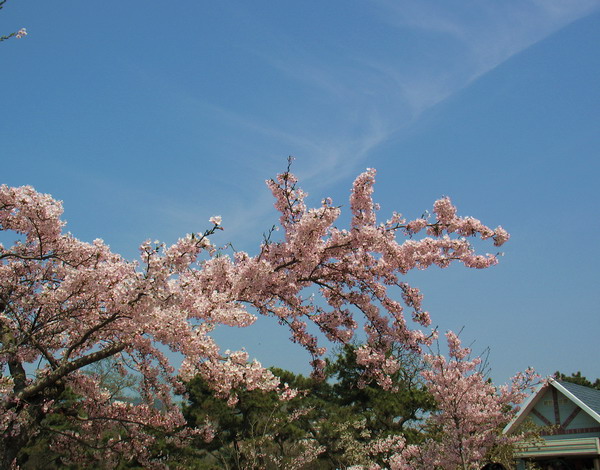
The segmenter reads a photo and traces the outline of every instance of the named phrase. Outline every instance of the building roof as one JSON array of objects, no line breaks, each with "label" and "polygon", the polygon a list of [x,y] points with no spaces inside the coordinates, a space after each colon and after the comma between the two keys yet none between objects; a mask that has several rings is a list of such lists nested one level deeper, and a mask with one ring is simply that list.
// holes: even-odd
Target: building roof
[{"label": "building roof", "polygon": [[504,428],[503,432],[508,433],[517,428],[529,414],[544,394],[548,387],[554,387],[578,406],[600,424],[600,391],[592,388],[568,382],[558,381],[553,378],[548,378],[546,382],[541,384],[524,403],[520,410],[511,422]]},{"label": "building roof", "polygon": [[557,381],[558,383],[597,414],[600,415],[600,390],[568,382],[561,381]]}]

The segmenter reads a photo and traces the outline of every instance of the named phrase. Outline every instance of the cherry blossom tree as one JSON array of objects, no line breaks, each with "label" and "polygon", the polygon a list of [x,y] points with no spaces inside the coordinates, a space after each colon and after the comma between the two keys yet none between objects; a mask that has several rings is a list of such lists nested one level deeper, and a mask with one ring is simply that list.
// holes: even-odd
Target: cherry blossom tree
[{"label": "cherry blossom tree", "polygon": [[[149,455],[149,445],[157,428],[175,442],[194,432],[210,437],[210,427],[184,431],[185,420],[172,398],[173,392],[182,392],[182,382],[199,374],[215,391],[235,404],[237,389],[279,390],[284,398],[294,393],[244,351],[222,352],[210,334],[217,325],[248,327],[260,315],[271,316],[291,331],[291,339],[310,352],[315,376],[322,375],[324,347],[307,327],[313,323],[331,342],[345,344],[352,338],[362,318],[367,341],[357,354],[357,361],[384,387],[390,384],[389,377],[400,365],[387,351],[393,343],[417,352],[432,342],[429,314],[421,308],[422,294],[401,279],[408,271],[433,266],[445,267],[455,261],[474,268],[485,268],[498,262],[494,255],[477,255],[467,237],[476,236],[502,246],[509,236],[501,227],[492,230],[471,217],[459,217],[448,197],[436,201],[432,217],[407,221],[395,212],[387,222],[376,222],[377,206],[372,199],[375,170],[369,169],[355,179],[350,198],[352,218],[348,229],[335,227],[341,210],[326,198],[319,207],[307,209],[305,195],[289,170],[267,183],[275,198],[275,207],[280,213],[281,239],[266,238],[255,256],[240,251],[227,256],[217,252],[210,239],[221,227],[220,217],[211,218],[212,227],[204,232],[188,234],[171,246],[148,241],[140,245],[140,261],[131,262],[112,252],[101,239],[88,244],[63,231],[61,203],[28,187],[0,187],[0,227],[5,241],[12,234],[18,239],[9,246],[0,245],[0,470],[18,464],[19,451],[37,434],[45,418],[57,412],[72,422],[72,431],[56,431],[52,442],[56,449],[69,448],[73,459],[94,458],[110,468],[126,455],[145,466],[161,466],[161,455]],[[141,404],[125,403],[114,399],[94,376],[83,372],[85,367],[111,357],[123,375],[131,370],[140,375]],[[170,365],[165,349],[179,353],[185,358],[178,372]],[[67,408],[61,397],[67,392],[79,398]],[[410,326],[403,310],[409,308],[414,325]]]},{"label": "cherry blossom tree", "polygon": [[431,436],[419,445],[406,446],[391,459],[391,470],[477,470],[481,468],[495,448],[510,446],[527,437],[525,433],[502,434],[502,429],[516,414],[519,405],[540,378],[530,369],[511,378],[510,385],[495,387],[479,369],[481,357],[470,358],[471,349],[462,347],[459,337],[453,332],[446,333],[449,351],[447,360],[442,354],[429,354],[424,357],[430,365],[429,369],[423,372],[428,390],[436,400],[438,410],[431,415],[426,425]]}]

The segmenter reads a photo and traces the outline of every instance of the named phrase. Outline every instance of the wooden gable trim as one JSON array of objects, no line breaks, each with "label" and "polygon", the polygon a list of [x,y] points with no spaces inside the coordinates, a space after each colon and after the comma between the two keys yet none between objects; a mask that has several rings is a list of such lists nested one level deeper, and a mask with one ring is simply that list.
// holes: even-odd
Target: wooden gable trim
[{"label": "wooden gable trim", "polygon": [[576,405],[580,407],[584,411],[596,421],[600,424],[600,414],[589,407],[586,403],[581,400],[575,395],[554,379],[550,379],[549,382]]},{"label": "wooden gable trim", "polygon": [[552,387],[551,389],[552,393],[553,404],[554,412],[555,424],[560,426],[561,422],[560,417],[559,405],[558,400],[558,392],[556,388]]},{"label": "wooden gable trim", "polygon": [[[546,382],[542,382],[529,397],[525,402],[515,417],[504,428],[503,433],[509,434],[521,424],[530,413],[536,416],[543,422],[548,425],[561,427],[560,416],[559,410],[557,410],[558,404],[558,399],[557,392],[553,390],[556,389],[593,419],[600,424],[600,414],[591,408],[584,402],[553,378],[548,378]],[[552,391],[554,399],[554,418],[557,424],[553,425],[547,418],[539,416],[534,410],[534,408],[540,400],[545,392],[550,387]],[[591,431],[573,430],[566,430],[567,434],[586,432]],[[565,421],[566,424],[562,424],[563,427],[569,424],[570,415]],[[591,432],[596,432],[595,430],[600,428],[595,427],[585,429],[595,429]]]},{"label": "wooden gable trim", "polygon": [[576,407],[573,411],[566,419],[562,424],[561,427],[564,429],[568,428],[567,427],[579,413],[581,410],[581,408],[577,406]]},{"label": "wooden gable trim", "polygon": [[577,434],[592,433],[596,433],[600,432],[600,426],[596,427],[592,427],[572,429],[566,429],[560,428],[552,431],[544,431],[540,433],[542,436],[559,435]]},{"label": "wooden gable trim", "polygon": [[503,434],[509,434],[512,430],[517,428],[526,417],[536,405],[540,399],[543,392],[548,389],[549,385],[547,382],[540,382],[533,392],[526,400],[521,407],[516,416],[507,424],[503,430]]},{"label": "wooden gable trim", "polygon": [[541,420],[544,424],[548,426],[552,426],[552,422],[549,420],[535,408],[532,408],[531,413]]}]

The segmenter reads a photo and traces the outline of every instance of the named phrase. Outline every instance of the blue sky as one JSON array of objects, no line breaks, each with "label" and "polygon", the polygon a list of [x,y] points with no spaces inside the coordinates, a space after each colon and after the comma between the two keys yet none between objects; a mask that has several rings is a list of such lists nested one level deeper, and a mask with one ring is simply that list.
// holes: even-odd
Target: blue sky
[{"label": "blue sky", "polygon": [[[211,215],[222,214],[226,230],[214,241],[255,253],[262,234],[278,219],[263,181],[285,169],[287,155],[295,155],[294,169],[315,205],[325,195],[346,206],[353,177],[369,166],[378,170],[375,198],[381,203],[383,218],[394,210],[417,217],[442,195],[450,195],[462,215],[472,215],[492,226],[503,225],[512,235],[499,266],[480,272],[460,267],[414,273],[408,279],[424,290],[426,307],[441,330],[464,328],[462,338],[479,352],[489,345],[493,379],[500,382],[531,364],[542,373],[581,371],[590,378],[600,377],[598,342],[600,322],[598,189],[600,136],[600,0],[449,1],[253,1],[104,2],[9,0],[0,13],[0,35],[27,27],[27,38],[0,43],[1,90],[0,95],[0,184],[31,185],[64,201],[68,229],[84,241],[102,237],[114,250],[133,260],[140,242],[148,238],[172,242],[185,233],[204,230]],[[225,347],[244,346],[263,363],[305,372],[307,359],[300,348],[287,344],[287,331],[262,320],[252,329],[219,333]]]}]

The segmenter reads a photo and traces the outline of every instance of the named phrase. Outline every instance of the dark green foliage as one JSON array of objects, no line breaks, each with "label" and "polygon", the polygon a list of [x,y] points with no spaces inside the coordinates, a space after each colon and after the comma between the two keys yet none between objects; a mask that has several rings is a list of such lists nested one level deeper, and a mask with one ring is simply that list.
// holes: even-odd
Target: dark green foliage
[{"label": "dark green foliage", "polygon": [[[81,404],[81,397],[68,388],[58,385],[57,397],[51,413],[40,416],[40,420],[37,426],[37,432],[31,436],[28,443],[19,453],[17,457],[20,468],[24,470],[46,469],[51,470],[77,470],[90,468],[92,461],[94,467],[101,468],[101,464],[98,460],[109,438],[114,435],[115,431],[107,432],[90,443],[73,436],[85,434],[80,431],[79,423],[86,413]],[[132,395],[137,381],[132,375],[123,375],[118,372],[115,361],[111,359],[107,359],[98,362],[86,369],[85,373],[97,377],[104,389],[110,393],[111,399],[123,401],[137,401]],[[71,464],[67,463],[69,456],[53,450],[53,440],[62,435],[69,435],[73,446],[78,446],[78,452],[88,456],[89,464]],[[128,456],[123,456],[123,463],[118,464],[117,468],[135,468],[135,462],[129,462]]]},{"label": "dark green foliage", "polygon": [[39,427],[39,432],[31,438],[27,446],[21,450],[18,456],[18,463],[23,470],[30,470],[42,468],[50,470],[58,469],[73,470],[78,468],[64,464],[60,454],[51,450],[50,445],[52,438],[57,434],[74,430],[72,421],[67,418],[71,413],[78,413],[77,396],[68,389],[62,392],[57,401],[61,405],[57,407],[57,412],[46,416],[41,421]]},{"label": "dark green foliage", "polygon": [[355,346],[346,345],[333,362],[328,363],[328,376],[333,379],[333,399],[340,407],[348,408],[353,414],[363,416],[366,420],[367,427],[377,437],[384,437],[390,434],[403,434],[410,443],[418,438],[415,425],[419,423],[423,414],[433,410],[435,406],[435,402],[423,385],[421,374],[424,366],[420,359],[417,355],[410,353],[398,354],[401,359],[401,367],[392,377],[394,389],[385,390],[374,381],[368,382],[360,387],[361,376],[363,369],[356,361]]},{"label": "dark green foliage", "polygon": [[405,354],[401,369],[393,376],[394,390],[384,390],[373,381],[359,386],[363,370],[356,362],[355,346],[346,346],[328,364],[326,371],[328,379],[324,381],[315,380],[280,369],[272,369],[273,373],[290,386],[300,391],[296,398],[282,402],[275,392],[238,391],[239,401],[230,408],[223,399],[216,398],[213,392],[199,376],[188,383],[189,402],[184,406],[184,413],[191,426],[201,426],[208,421],[216,428],[215,438],[210,444],[197,440],[185,459],[190,468],[209,469],[291,468],[291,462],[309,447],[321,446],[321,451],[313,462],[297,468],[321,470],[343,468],[360,463],[383,462],[376,456],[369,456],[369,443],[374,439],[401,434],[410,442],[418,442],[421,434],[418,428],[422,415],[433,409],[434,402],[423,386],[421,379],[422,364],[414,354]]},{"label": "dark green foliage", "polygon": [[[224,399],[216,397],[213,390],[198,376],[187,384],[187,400],[182,406],[189,426],[202,428],[208,421],[215,428],[215,438],[209,443],[199,437],[189,441],[185,446],[176,446],[165,436],[158,435],[151,452],[170,468],[207,470],[228,469],[245,470],[255,469],[276,470],[281,468],[303,470],[335,470],[358,464],[385,464],[381,456],[370,454],[372,440],[400,434],[410,443],[417,443],[422,437],[420,426],[422,417],[433,409],[434,401],[424,389],[421,378],[422,364],[415,354],[403,354],[402,368],[393,376],[394,390],[385,390],[374,382],[361,383],[363,369],[356,361],[355,346],[347,346],[329,361],[326,368],[327,380],[320,381],[277,368],[270,369],[285,383],[299,391],[298,397],[283,402],[275,392],[237,390],[239,401],[230,407]],[[77,431],[78,397],[68,390],[63,392],[58,412],[44,417],[38,433],[20,455],[22,469],[78,470],[84,467],[69,465],[63,455],[51,450],[51,440],[59,433]],[[115,399],[131,400],[136,381],[131,377],[118,375],[113,363],[105,362],[89,372],[100,378]],[[141,469],[142,465],[124,456],[117,469]],[[98,446],[102,447],[102,436],[99,436]],[[90,448],[90,462],[95,450]],[[301,465],[303,457],[308,462]]]},{"label": "dark green foliage", "polygon": [[315,396],[300,396],[288,401],[281,401],[276,392],[250,391],[238,391],[239,400],[234,406],[228,406],[225,400],[215,397],[214,393],[201,378],[197,377],[187,384],[188,404],[184,406],[184,414],[190,426],[201,426],[210,421],[216,431],[215,438],[209,444],[197,439],[195,453],[188,451],[188,462],[195,462],[192,468],[207,469],[233,468],[237,469],[252,468],[278,468],[282,466],[288,467],[296,457],[304,451],[307,446],[304,441],[309,440],[316,444],[312,438],[314,430],[313,423],[319,419],[320,409],[324,402],[320,403],[317,397],[320,384],[314,380],[279,369],[272,369],[272,372],[293,388],[301,390],[315,390]]},{"label": "dark green foliage", "polygon": [[562,381],[568,382],[600,390],[600,378],[597,378],[593,383],[584,376],[583,377],[580,371],[573,373],[569,376],[557,371],[554,375],[557,380]]},{"label": "dark green foliage", "polygon": [[423,437],[419,428],[423,415],[434,409],[434,400],[424,388],[421,375],[424,365],[416,354],[399,351],[393,351],[401,360],[401,367],[392,377],[393,389],[385,390],[374,381],[362,382],[364,368],[356,362],[356,345],[346,345],[333,360],[328,361],[326,372],[331,384],[327,400],[333,413],[324,420],[324,424],[318,436],[320,442],[326,449],[321,458],[325,458],[334,463],[331,468],[340,468],[359,463],[366,465],[372,462],[383,463],[376,455],[369,460],[359,461],[359,455],[367,450],[370,441],[392,435],[401,435],[410,443],[416,443]]}]

